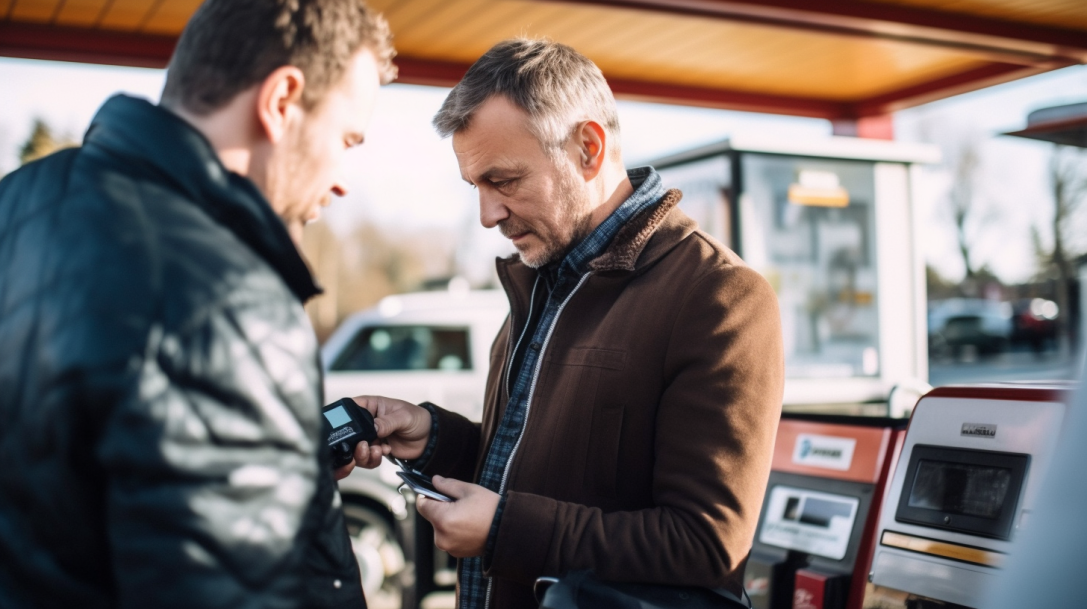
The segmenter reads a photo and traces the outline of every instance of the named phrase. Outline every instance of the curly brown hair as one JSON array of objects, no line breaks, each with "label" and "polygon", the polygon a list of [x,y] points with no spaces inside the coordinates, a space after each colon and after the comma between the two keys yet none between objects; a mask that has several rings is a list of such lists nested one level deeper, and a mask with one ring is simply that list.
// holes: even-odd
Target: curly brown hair
[{"label": "curly brown hair", "polygon": [[356,53],[363,48],[371,50],[377,60],[383,85],[395,79],[398,70],[392,62],[395,52],[388,23],[381,15],[371,10],[360,0],[207,0],[194,14],[181,36],[169,65],[161,102],[166,106],[177,105],[197,115],[205,115],[225,105],[238,94],[261,82],[276,69],[289,65],[299,68],[306,77],[301,103],[308,109],[314,107],[343,76]]}]

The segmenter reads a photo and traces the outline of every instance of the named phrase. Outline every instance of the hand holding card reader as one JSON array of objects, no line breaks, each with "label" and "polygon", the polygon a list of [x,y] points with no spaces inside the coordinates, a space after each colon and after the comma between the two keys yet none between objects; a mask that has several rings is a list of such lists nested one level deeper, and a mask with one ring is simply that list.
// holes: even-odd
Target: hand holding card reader
[{"label": "hand holding card reader", "polygon": [[327,443],[331,451],[333,468],[337,469],[351,462],[357,444],[362,441],[371,442],[378,438],[372,414],[359,406],[350,398],[344,398],[323,408],[324,422],[323,428]]},{"label": "hand holding card reader", "polygon": [[[356,445],[361,441],[372,442],[378,438],[373,416],[369,411],[360,407],[351,398],[344,398],[323,408],[325,437],[332,454],[332,463],[334,470],[342,467],[352,461]],[[402,471],[397,472],[407,486],[418,494],[449,503],[452,499],[437,491],[429,477],[413,469],[405,462],[399,459],[392,459],[400,466]]]}]

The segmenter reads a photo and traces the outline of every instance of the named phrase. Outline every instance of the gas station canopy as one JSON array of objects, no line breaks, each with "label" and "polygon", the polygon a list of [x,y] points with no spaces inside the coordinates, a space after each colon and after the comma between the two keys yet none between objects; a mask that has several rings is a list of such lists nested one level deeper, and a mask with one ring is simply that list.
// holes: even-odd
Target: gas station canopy
[{"label": "gas station canopy", "polygon": [[1035,110],[1028,115],[1026,128],[1021,130],[1004,134],[1015,136],[1051,142],[1057,144],[1087,148],[1087,102],[1078,103]]},{"label": "gas station canopy", "polygon": [[[546,36],[577,48],[599,64],[617,95],[627,98],[853,121],[882,116],[902,108],[1087,61],[1087,2],[1082,0],[369,0],[369,4],[386,15],[396,36],[400,82],[449,86],[458,81],[470,64],[498,40],[521,35]],[[0,0],[0,56],[152,67],[165,67],[180,31],[202,0]]]}]

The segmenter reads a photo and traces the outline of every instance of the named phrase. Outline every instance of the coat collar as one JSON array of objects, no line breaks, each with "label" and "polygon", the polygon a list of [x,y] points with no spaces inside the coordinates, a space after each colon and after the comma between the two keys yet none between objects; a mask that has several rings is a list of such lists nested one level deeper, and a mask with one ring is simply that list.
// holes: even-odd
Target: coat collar
[{"label": "coat collar", "polygon": [[669,189],[657,205],[648,208],[632,218],[622,227],[609,247],[603,254],[590,263],[589,268],[594,271],[624,271],[633,272],[654,262],[695,230],[696,224],[688,217],[676,208],[683,194],[677,189]]},{"label": "coat collar", "polygon": [[[602,272],[635,273],[648,268],[696,230],[697,223],[676,207],[683,195],[677,188],[667,191],[659,203],[644,210],[630,219],[618,233],[604,253],[589,263],[590,272]],[[496,259],[496,265],[499,278],[511,300],[511,306],[521,310],[527,309],[528,293],[537,271],[521,262],[518,253],[508,257]],[[510,289],[518,285],[519,289]]]},{"label": "coat collar", "polygon": [[227,170],[221,163],[216,152],[204,136],[174,113],[138,98],[116,94],[98,110],[85,137],[85,146],[103,148],[157,175],[250,247],[276,271],[300,301],[304,302],[321,292],[281,219],[276,215],[263,195],[250,180]]}]

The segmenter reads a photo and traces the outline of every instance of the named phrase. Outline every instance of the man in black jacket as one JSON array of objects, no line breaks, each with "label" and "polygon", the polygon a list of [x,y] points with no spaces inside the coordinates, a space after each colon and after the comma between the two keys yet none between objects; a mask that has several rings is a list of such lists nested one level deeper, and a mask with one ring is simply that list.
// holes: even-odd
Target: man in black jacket
[{"label": "man in black jacket", "polygon": [[296,248],[301,228],[333,194],[343,194],[337,167],[345,149],[361,143],[380,84],[395,77],[388,25],[356,0],[208,0],[192,18],[171,61],[161,107],[121,95],[108,100],[93,121],[82,146],[25,166],[0,184],[0,607],[232,607],[365,607],[328,457],[318,439],[321,393],[317,345],[301,303],[320,292]]}]

